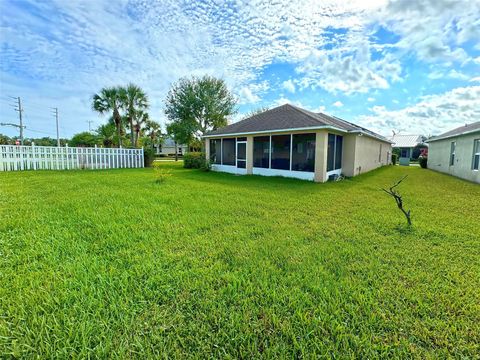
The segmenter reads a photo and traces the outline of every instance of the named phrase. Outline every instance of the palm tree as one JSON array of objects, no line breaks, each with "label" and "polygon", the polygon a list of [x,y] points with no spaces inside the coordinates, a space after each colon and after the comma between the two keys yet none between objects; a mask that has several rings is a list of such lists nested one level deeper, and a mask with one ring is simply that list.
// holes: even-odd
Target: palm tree
[{"label": "palm tree", "polygon": [[137,147],[140,131],[141,131],[143,126],[146,122],[150,121],[149,115],[148,113],[141,110],[134,112],[134,118],[135,124],[134,122],[133,127],[135,132],[134,143],[134,147]]},{"label": "palm tree", "polygon": [[[138,132],[134,125],[134,121],[138,121],[137,116],[141,115],[141,113],[149,108],[148,98],[145,92],[139,87],[135,85],[130,83],[125,89],[122,89],[124,105],[126,110],[126,114],[128,122],[130,128],[130,132],[131,144],[137,146],[138,138]],[[136,132],[137,138],[134,137],[134,131]]]},{"label": "palm tree", "polygon": [[122,88],[118,87],[102,88],[100,93],[93,96],[92,109],[103,115],[109,112],[113,112],[113,118],[117,131],[119,146],[122,146],[121,136],[122,128],[122,117],[120,112],[124,107],[124,96]]}]

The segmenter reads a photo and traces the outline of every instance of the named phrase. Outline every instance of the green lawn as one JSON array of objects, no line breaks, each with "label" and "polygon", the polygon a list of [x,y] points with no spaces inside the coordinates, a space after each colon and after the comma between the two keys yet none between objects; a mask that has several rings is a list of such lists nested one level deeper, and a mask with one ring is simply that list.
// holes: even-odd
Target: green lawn
[{"label": "green lawn", "polygon": [[[130,169],[126,170],[0,173],[0,357],[53,358],[151,358],[155,357],[242,358],[321,357],[354,358],[430,358],[457,357],[474,358],[480,354],[480,186],[421,168],[387,167],[343,182],[319,184],[289,179],[233,175],[182,169],[179,164],[163,163],[173,174],[162,184],[155,183],[152,169]],[[413,228],[407,230],[403,216],[391,198],[380,190],[405,174],[409,175],[400,187],[407,207],[412,209]]]}]

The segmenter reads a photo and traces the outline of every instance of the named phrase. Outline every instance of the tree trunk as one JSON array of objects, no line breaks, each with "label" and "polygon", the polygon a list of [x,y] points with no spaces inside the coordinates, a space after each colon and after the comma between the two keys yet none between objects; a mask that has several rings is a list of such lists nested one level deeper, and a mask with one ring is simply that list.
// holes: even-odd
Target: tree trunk
[{"label": "tree trunk", "polygon": [[113,112],[114,119],[116,127],[117,127],[118,143],[119,147],[123,146],[122,145],[121,132],[121,118],[117,108],[115,108]]},{"label": "tree trunk", "polygon": [[134,139],[134,135],[133,120],[131,117],[129,117],[130,131],[131,146],[133,147],[135,142],[135,146],[136,148],[136,144]]},{"label": "tree trunk", "polygon": [[139,135],[139,129],[136,129],[135,132],[134,147],[137,148]]}]

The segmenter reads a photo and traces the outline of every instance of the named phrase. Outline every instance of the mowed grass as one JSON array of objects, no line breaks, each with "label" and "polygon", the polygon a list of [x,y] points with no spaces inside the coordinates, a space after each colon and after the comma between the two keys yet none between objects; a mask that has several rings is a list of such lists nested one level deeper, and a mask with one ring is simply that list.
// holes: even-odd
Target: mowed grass
[{"label": "mowed grass", "polygon": [[[182,169],[179,164],[167,163],[160,165],[173,175],[157,185],[152,168],[127,170],[1,173],[0,183],[0,357],[79,358],[316,358],[320,357],[351,358],[476,358],[480,352],[480,186],[421,168],[386,167],[343,182],[319,184],[290,179],[233,175]],[[409,174],[400,187],[407,208],[412,210],[413,227],[409,230],[393,199],[379,189]]]}]

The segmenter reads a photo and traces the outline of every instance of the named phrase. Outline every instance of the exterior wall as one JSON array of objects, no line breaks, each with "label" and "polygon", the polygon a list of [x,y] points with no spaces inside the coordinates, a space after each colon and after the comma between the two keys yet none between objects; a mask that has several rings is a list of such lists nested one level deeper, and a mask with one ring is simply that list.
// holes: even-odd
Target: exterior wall
[{"label": "exterior wall", "polygon": [[327,159],[328,137],[328,131],[316,131],[315,152],[315,163],[314,182],[324,182],[328,180],[326,171],[327,169]]},{"label": "exterior wall", "polygon": [[359,136],[356,134],[346,134],[343,139],[343,146],[342,167],[342,171],[345,176],[352,177],[356,175],[355,172],[356,147],[356,140]]},{"label": "exterior wall", "polygon": [[390,164],[391,160],[392,147],[390,143],[381,141],[364,135],[360,136],[357,134],[350,134],[356,136],[355,143],[355,159],[353,172],[353,176],[370,171],[379,167]]},{"label": "exterior wall", "polygon": [[[474,139],[480,139],[480,131],[476,133],[435,141],[429,142],[428,164],[428,168],[462,178],[473,182],[480,183],[480,171],[472,170],[473,150]],[[455,158],[454,165],[450,167],[450,156],[451,142],[456,141]]]},{"label": "exterior wall", "polygon": [[[158,155],[164,155],[166,156],[175,154],[175,147],[173,146],[162,146],[160,152],[158,147],[155,148],[155,154]],[[182,155],[188,152],[188,146],[184,145],[178,145],[177,147],[177,151],[180,156],[180,154]]]}]

